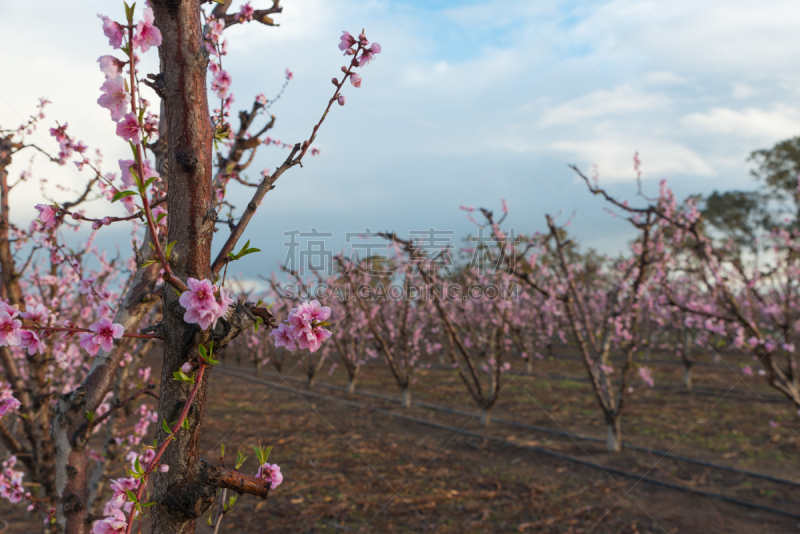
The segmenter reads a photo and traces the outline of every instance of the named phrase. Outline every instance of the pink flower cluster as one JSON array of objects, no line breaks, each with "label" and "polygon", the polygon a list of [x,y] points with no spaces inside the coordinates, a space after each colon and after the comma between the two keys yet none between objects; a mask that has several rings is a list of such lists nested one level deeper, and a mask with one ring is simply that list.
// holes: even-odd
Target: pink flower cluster
[{"label": "pink flower cluster", "polygon": [[[97,101],[100,106],[110,110],[112,121],[117,122],[116,134],[125,140],[137,144],[141,142],[143,129],[137,117],[128,111],[131,97],[130,88],[126,88],[122,67],[125,63],[111,56],[106,55],[98,59],[101,70],[106,75],[106,80],[101,87],[102,94]],[[154,15],[151,8],[147,6],[144,10],[142,20],[137,23],[132,44],[134,49],[139,49],[143,53],[149,52],[150,48],[160,46],[162,37],[159,29],[154,26]],[[103,15],[98,15],[103,22],[103,30],[111,46],[116,49],[121,47],[125,35],[124,26]]]},{"label": "pink flower cluster", "polygon": [[94,356],[101,348],[107,352],[113,350],[113,340],[121,338],[124,333],[124,328],[121,324],[113,323],[108,318],[104,318],[99,321],[90,325],[91,333],[83,333],[80,337],[80,346],[86,350],[90,355]]},{"label": "pink flower cluster", "polygon": [[45,229],[57,228],[63,220],[63,217],[59,215],[58,211],[49,205],[38,204],[34,207],[39,213],[39,220]]},{"label": "pink flower cluster", "polygon": [[372,43],[368,48],[369,42],[363,33],[358,35],[358,39],[354,38],[349,32],[344,31],[340,38],[339,49],[343,51],[345,55],[356,55],[357,49],[353,47],[357,44],[363,47],[361,55],[356,59],[359,67],[364,67],[376,57],[374,56],[382,51],[381,46],[377,43]]},{"label": "pink flower cluster", "polygon": [[7,413],[12,411],[16,411],[21,405],[19,401],[11,395],[10,389],[6,388],[0,392],[0,419]]},{"label": "pink flower cluster", "polygon": [[271,484],[270,488],[273,489],[282,483],[283,479],[283,475],[282,475],[278,464],[273,464],[265,463],[260,466],[254,478],[269,480]]},{"label": "pink flower cluster", "polygon": [[233,300],[224,288],[215,286],[208,280],[198,280],[190,277],[187,281],[190,290],[182,293],[178,302],[186,309],[184,316],[184,321],[191,324],[197,324],[204,330],[215,326],[218,319],[224,316]]},{"label": "pink flower cluster", "polygon": [[24,473],[13,469],[16,463],[16,456],[10,456],[7,460],[2,462],[2,471],[0,471],[0,497],[7,499],[13,504],[19,503],[24,498],[29,498],[30,494],[25,491],[22,484]]},{"label": "pink flower cluster", "polygon": [[6,302],[0,301],[0,346],[18,346],[21,342],[21,335],[20,330],[23,323],[18,319],[19,313],[16,307],[9,306]]},{"label": "pink flower cluster", "polygon": [[326,320],[330,317],[331,311],[330,307],[320,305],[317,300],[305,302],[298,307],[291,310],[286,321],[270,333],[275,339],[275,347],[283,347],[292,352],[296,346],[302,349],[307,349],[312,353],[318,350],[323,342],[331,336],[332,332],[324,328]]},{"label": "pink flower cluster", "polygon": [[638,369],[640,378],[652,388],[654,387],[654,380],[651,369],[647,367],[643,366]]}]

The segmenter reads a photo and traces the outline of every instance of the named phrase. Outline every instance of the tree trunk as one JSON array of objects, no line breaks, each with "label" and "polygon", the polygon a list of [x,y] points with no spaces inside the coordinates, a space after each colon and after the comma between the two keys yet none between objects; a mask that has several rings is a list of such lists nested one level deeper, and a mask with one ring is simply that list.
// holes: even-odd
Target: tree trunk
[{"label": "tree trunk", "polygon": [[[163,34],[159,54],[166,96],[166,117],[169,142],[168,153],[167,242],[175,242],[170,259],[176,277],[184,280],[188,278],[211,279],[211,244],[214,226],[214,216],[211,187],[213,134],[206,88],[208,57],[203,40],[199,0],[152,0],[156,25]],[[188,428],[179,430],[161,458],[169,467],[168,473],[155,472],[152,514],[152,534],[195,534],[195,520],[212,504],[214,492],[198,491],[200,427],[205,406],[209,373],[205,373],[187,417]],[[196,357],[200,331],[197,326],[183,322],[184,310],[178,302],[179,295],[169,287],[162,291],[164,347],[159,405],[158,442],[166,438],[161,421],[172,423],[177,421],[193,384],[173,380],[172,375],[184,363]]]},{"label": "tree trunk", "polygon": [[411,406],[411,393],[410,388],[406,387],[402,389],[402,406],[407,408]]},{"label": "tree trunk", "polygon": [[693,364],[691,363],[687,363],[689,364],[685,364],[684,372],[683,383],[686,389],[690,391],[692,390]]},{"label": "tree trunk", "polygon": [[480,412],[480,421],[483,427],[487,427],[490,425],[492,412],[492,407],[483,407]]},{"label": "tree trunk", "polygon": [[356,377],[357,376],[353,375],[349,377],[347,389],[348,393],[353,394],[355,390],[356,381]]},{"label": "tree trunk", "polygon": [[606,451],[611,452],[620,452],[622,448],[621,421],[621,417],[617,416],[612,419],[607,419],[607,430]]},{"label": "tree trunk", "polygon": [[526,360],[526,369],[528,374],[533,374],[533,362],[531,357],[529,356]]},{"label": "tree trunk", "polygon": [[307,385],[309,388],[313,388],[315,384],[316,376],[315,374],[308,374]]}]

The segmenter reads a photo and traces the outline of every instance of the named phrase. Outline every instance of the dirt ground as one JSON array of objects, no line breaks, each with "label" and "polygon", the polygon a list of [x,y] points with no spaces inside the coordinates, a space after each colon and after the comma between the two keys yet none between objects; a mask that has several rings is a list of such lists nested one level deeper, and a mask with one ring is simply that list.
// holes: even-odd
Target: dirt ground
[{"label": "dirt ground", "polygon": [[[230,464],[237,448],[252,456],[252,444],[275,445],[270,461],[280,463],[285,479],[266,502],[245,495],[224,519],[221,533],[430,532],[443,533],[775,533],[800,532],[800,521],[607,474],[526,450],[400,420],[371,411],[311,398],[213,371],[203,438],[204,456],[211,461],[219,455],[219,443],[225,443]],[[730,364],[698,367],[692,394],[678,387],[682,368],[668,364],[653,364],[658,387],[653,390],[637,382],[625,411],[623,437],[631,442],[729,465],[798,480],[798,417],[787,403],[774,400],[760,377],[743,378],[733,357]],[[505,438],[516,443],[531,444],[656,478],[800,513],[800,490],[628,451],[615,455],[604,452],[602,444],[569,440],[496,424],[485,430],[475,420],[416,407],[405,409],[385,401],[343,394],[317,386],[313,391]],[[604,430],[597,406],[575,360],[537,361],[534,376],[510,373],[494,416],[546,427],[602,437]],[[474,409],[453,371],[434,368],[419,372],[413,398],[464,409]],[[395,396],[398,391],[384,365],[365,367],[359,389]],[[12,522],[6,532],[35,532],[38,525],[18,509],[0,502],[0,515]],[[340,365],[329,377],[327,364],[318,380],[343,386],[346,378]],[[255,472],[255,461],[251,457],[241,470]],[[283,381],[283,385],[306,391],[302,384]],[[210,532],[203,520],[198,522],[198,533]],[[301,370],[295,366],[290,375],[301,378]],[[777,429],[768,424],[769,419],[780,423]]]}]

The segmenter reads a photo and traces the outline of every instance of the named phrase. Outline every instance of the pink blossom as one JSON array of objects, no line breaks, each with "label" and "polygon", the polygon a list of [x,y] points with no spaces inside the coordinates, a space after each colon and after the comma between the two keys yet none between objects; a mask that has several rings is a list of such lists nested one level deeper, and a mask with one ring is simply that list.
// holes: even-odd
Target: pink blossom
[{"label": "pink blossom", "polygon": [[273,489],[281,484],[283,480],[283,477],[281,473],[280,468],[277,464],[273,464],[265,463],[259,467],[255,478],[269,480]]},{"label": "pink blossom", "polygon": [[113,323],[108,318],[104,318],[99,321],[90,325],[89,329],[96,334],[92,338],[93,343],[100,346],[104,351],[108,352],[113,349],[113,340],[121,338],[124,333],[124,328],[121,324]]},{"label": "pink blossom", "polygon": [[49,315],[49,310],[41,304],[37,304],[36,306],[26,305],[26,312],[22,312],[20,315],[22,318],[27,319],[33,322],[41,324],[46,323]]},{"label": "pink blossom", "polygon": [[106,79],[115,78],[121,75],[123,63],[113,56],[109,55],[104,55],[97,59],[99,63],[101,72],[106,76]]},{"label": "pink blossom", "polygon": [[363,67],[373,60],[375,55],[381,52],[381,46],[377,43],[373,43],[369,48],[363,50],[361,55],[359,58],[359,66]]},{"label": "pink blossom", "polygon": [[[121,170],[121,178],[124,186],[129,187],[134,185],[134,181],[131,172],[132,168],[138,176],[138,172],[135,160],[119,160],[118,163]],[[160,178],[160,174],[152,168],[149,160],[144,159],[142,163],[143,163],[144,176],[143,181],[146,181],[150,178]]]},{"label": "pink blossom", "polygon": [[120,509],[114,509],[109,517],[99,521],[96,521],[92,529],[92,534],[122,534],[126,531],[127,525],[127,519],[125,513]]},{"label": "pink blossom", "polygon": [[753,370],[752,369],[750,365],[747,365],[742,368],[743,375],[744,374],[751,377],[754,376]]},{"label": "pink blossom", "polygon": [[340,38],[340,42],[338,46],[340,50],[344,51],[356,44],[356,40],[348,31],[344,31]]},{"label": "pink blossom", "polygon": [[162,41],[160,30],[153,25],[154,19],[154,15],[152,9],[148,7],[143,11],[143,19],[137,25],[133,40],[134,47],[140,48],[143,53],[147,52],[151,47],[157,47],[161,45]]},{"label": "pink blossom", "polygon": [[212,90],[215,91],[219,98],[225,98],[232,83],[232,79],[229,73],[224,70],[218,70],[214,76],[212,83]]},{"label": "pink blossom", "polygon": [[161,464],[159,467],[159,472],[163,473],[167,473],[169,470],[169,465],[165,464]]},{"label": "pink blossom", "polygon": [[138,489],[139,483],[138,479],[131,478],[116,479],[112,480],[110,486],[114,497],[125,495],[127,491],[134,491]]},{"label": "pink blossom", "polygon": [[45,345],[43,341],[41,341],[36,333],[28,330],[20,330],[20,348],[27,349],[28,355],[34,355],[37,351],[44,353],[45,349]]},{"label": "pink blossom", "polygon": [[267,104],[267,98],[263,93],[256,96],[255,101],[259,104],[263,106]]},{"label": "pink blossom", "polygon": [[192,365],[190,362],[185,362],[181,367],[181,371],[187,374],[192,371],[193,366]]},{"label": "pink blossom", "polygon": [[639,372],[640,378],[652,388],[654,387],[654,379],[652,375],[652,371],[647,367],[643,366],[639,368]]},{"label": "pink blossom", "polygon": [[179,303],[187,310],[192,308],[207,309],[212,309],[216,307],[216,301],[214,295],[214,287],[209,280],[198,280],[190,277],[187,281],[190,290],[182,293],[179,299]]},{"label": "pink blossom", "polygon": [[340,106],[344,106],[346,101],[346,99],[344,95],[340,95],[337,97],[337,101]]},{"label": "pink blossom", "polygon": [[297,339],[298,347],[301,349],[308,349],[311,353],[315,352],[320,348],[322,343],[332,335],[332,332],[323,328],[316,327],[304,336],[302,336]]},{"label": "pink blossom", "polygon": [[5,311],[0,311],[0,346],[17,346],[21,343],[20,330],[22,322],[16,319],[11,315]]},{"label": "pink blossom", "polygon": [[254,9],[249,2],[248,2],[241,6],[240,10],[237,15],[238,22],[244,22],[253,20]]},{"label": "pink blossom", "polygon": [[292,80],[294,75],[292,71],[288,68],[287,67],[285,71],[286,79],[288,80]]},{"label": "pink blossom", "polygon": [[60,221],[56,216],[55,210],[49,205],[38,204],[34,207],[39,211],[39,220],[45,228],[52,228],[57,227]]},{"label": "pink blossom", "polygon": [[93,334],[89,333],[84,333],[80,335],[80,340],[79,345],[85,350],[92,356],[96,355],[100,348],[100,346],[93,341]]},{"label": "pink blossom", "polygon": [[331,316],[331,308],[326,306],[321,306],[318,300],[314,300],[302,304],[298,309],[298,313],[308,320],[322,322],[326,321]]},{"label": "pink blossom", "polygon": [[354,87],[359,88],[361,87],[362,79],[358,74],[353,73],[350,78],[351,83]]},{"label": "pink blossom", "polygon": [[22,405],[16,398],[12,397],[9,397],[0,399],[0,419],[7,413],[11,411],[15,411]]},{"label": "pink blossom", "polygon": [[[233,300],[225,288],[217,288],[207,280],[199,280],[192,278],[188,278],[187,283],[190,289],[182,294],[179,300],[180,304],[185,308],[184,321],[191,324],[197,324],[204,330],[214,326],[219,318],[224,316]],[[219,296],[219,302],[215,296],[215,290]]]},{"label": "pink blossom", "polygon": [[273,329],[270,333],[275,339],[275,348],[284,347],[288,350],[293,352],[296,347],[293,332],[286,324],[280,324],[277,329]]},{"label": "pink blossom", "polygon": [[105,35],[109,40],[109,44],[115,49],[121,48],[123,37],[122,26],[108,18],[107,16],[98,14],[97,16],[103,21],[103,31]]},{"label": "pink blossom", "polygon": [[97,103],[102,107],[109,109],[113,121],[119,121],[127,112],[130,95],[125,89],[125,83],[122,76],[115,76],[117,77],[107,79],[101,87],[103,94],[98,98]]},{"label": "pink blossom", "polygon": [[125,140],[135,144],[139,144],[141,140],[141,126],[140,126],[137,118],[131,113],[127,113],[121,121],[117,123],[116,133],[118,136]]},{"label": "pink blossom", "polygon": [[779,425],[776,421],[772,420],[770,420],[769,423],[770,427],[774,428],[772,429],[776,429],[780,426]]}]

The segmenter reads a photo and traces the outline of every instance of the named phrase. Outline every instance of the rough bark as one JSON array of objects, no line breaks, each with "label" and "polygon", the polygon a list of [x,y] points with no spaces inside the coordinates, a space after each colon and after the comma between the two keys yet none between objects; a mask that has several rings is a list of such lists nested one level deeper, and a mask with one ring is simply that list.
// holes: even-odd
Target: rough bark
[{"label": "rough bark", "polygon": [[[175,241],[170,260],[175,276],[183,280],[188,278],[211,279],[210,258],[215,216],[211,196],[213,133],[206,88],[208,56],[203,43],[199,0],[153,0],[155,23],[163,35],[159,53],[164,82],[166,119],[169,144],[167,151],[169,190],[167,195],[168,227],[167,242]],[[205,374],[187,418],[189,428],[180,430],[161,459],[170,466],[169,473],[157,473],[154,478],[153,534],[194,534],[195,520],[213,501],[213,489],[202,482],[199,458],[200,425],[205,406],[208,374]],[[195,355],[200,331],[196,326],[183,322],[184,311],[178,302],[178,294],[169,287],[162,293],[163,313],[162,327],[165,335],[159,406],[159,421],[176,422],[189,394],[192,385],[173,380],[172,374]],[[158,441],[165,437],[159,422]]]}]

